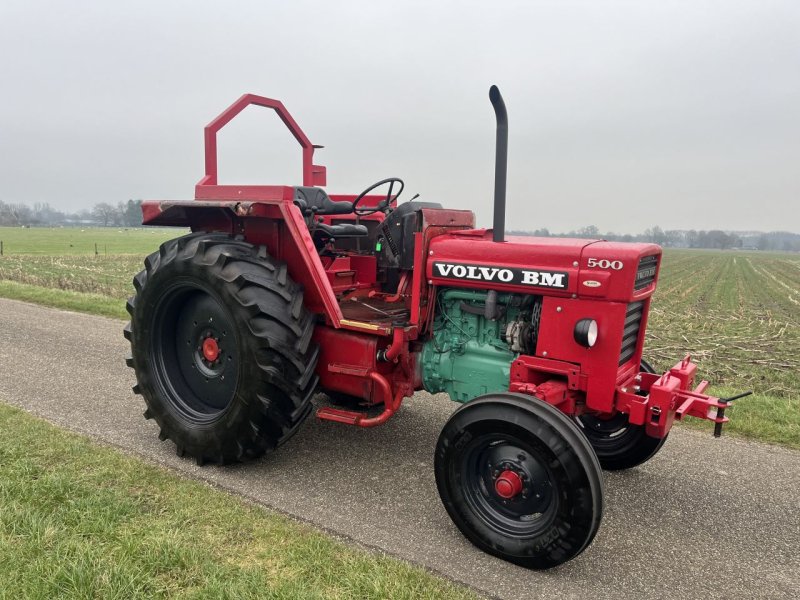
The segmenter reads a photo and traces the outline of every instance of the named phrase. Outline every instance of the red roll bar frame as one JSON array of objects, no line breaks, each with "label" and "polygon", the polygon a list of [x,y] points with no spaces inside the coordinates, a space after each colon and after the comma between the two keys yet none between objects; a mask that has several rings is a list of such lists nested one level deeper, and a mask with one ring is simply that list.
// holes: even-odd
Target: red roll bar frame
[{"label": "red roll bar frame", "polygon": [[218,185],[217,142],[217,133],[230,121],[249,105],[255,105],[273,109],[302,147],[303,173],[303,186],[326,186],[326,166],[313,164],[314,149],[323,147],[312,144],[300,127],[280,101],[252,94],[244,94],[204,128],[205,152],[205,174],[197,186]]}]

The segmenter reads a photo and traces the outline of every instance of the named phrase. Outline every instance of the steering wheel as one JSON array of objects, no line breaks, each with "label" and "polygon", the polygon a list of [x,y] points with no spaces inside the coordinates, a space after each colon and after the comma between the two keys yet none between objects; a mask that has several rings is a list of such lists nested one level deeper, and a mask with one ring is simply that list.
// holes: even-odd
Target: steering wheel
[{"label": "steering wheel", "polygon": [[[404,188],[404,181],[396,177],[391,177],[379,181],[368,187],[357,196],[352,203],[352,212],[359,216],[366,216],[383,210],[388,206],[391,201],[393,188],[395,184],[399,184],[400,188],[395,196],[399,196],[402,192]],[[379,202],[377,206],[373,207],[359,209],[358,204],[367,194],[377,188],[388,183],[389,187],[386,197],[383,201]]]}]

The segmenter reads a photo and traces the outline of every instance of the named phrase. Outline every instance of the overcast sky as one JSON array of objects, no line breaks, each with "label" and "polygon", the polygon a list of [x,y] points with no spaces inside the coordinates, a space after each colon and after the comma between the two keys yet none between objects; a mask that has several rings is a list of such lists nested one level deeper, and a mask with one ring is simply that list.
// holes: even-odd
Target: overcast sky
[{"label": "overcast sky", "polygon": [[[800,230],[800,1],[575,2],[306,2],[96,1],[48,2],[1,0],[0,11],[0,201],[45,202],[64,210],[130,199],[189,199],[203,171],[202,127],[245,91],[281,99],[314,143],[326,145],[315,161],[328,166],[328,193],[353,193],[386,176],[399,176],[420,199],[476,211],[480,225],[490,226],[493,183],[494,117],[488,98],[489,85],[498,84],[506,100],[510,123],[508,228],[564,231],[594,224],[604,231],[637,232],[647,227]],[[271,112],[251,107],[220,134],[220,183],[300,184],[300,149]]]}]

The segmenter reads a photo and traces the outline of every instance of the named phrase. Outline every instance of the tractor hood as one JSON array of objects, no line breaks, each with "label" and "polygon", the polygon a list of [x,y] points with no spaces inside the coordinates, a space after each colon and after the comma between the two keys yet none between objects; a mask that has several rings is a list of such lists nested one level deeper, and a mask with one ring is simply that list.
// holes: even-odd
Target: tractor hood
[{"label": "tractor hood", "polygon": [[490,289],[520,293],[600,298],[627,302],[651,295],[654,290],[661,253],[660,247],[651,244],[607,242],[601,240],[566,238],[514,236],[506,238],[505,242],[494,242],[491,230],[462,230],[437,236],[430,241],[426,270],[427,280],[438,286]]}]

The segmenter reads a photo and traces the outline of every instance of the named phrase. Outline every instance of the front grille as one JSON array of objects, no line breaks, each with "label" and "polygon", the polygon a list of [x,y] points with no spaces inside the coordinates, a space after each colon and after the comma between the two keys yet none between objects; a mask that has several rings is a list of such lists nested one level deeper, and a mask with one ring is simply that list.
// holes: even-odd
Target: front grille
[{"label": "front grille", "polygon": [[658,262],[658,255],[650,255],[641,258],[638,265],[634,285],[634,291],[638,291],[647,287],[652,284],[655,280]]},{"label": "front grille", "polygon": [[643,315],[644,303],[642,300],[628,305],[625,318],[620,357],[618,365],[621,366],[629,360],[635,354],[639,337],[640,327]]}]

